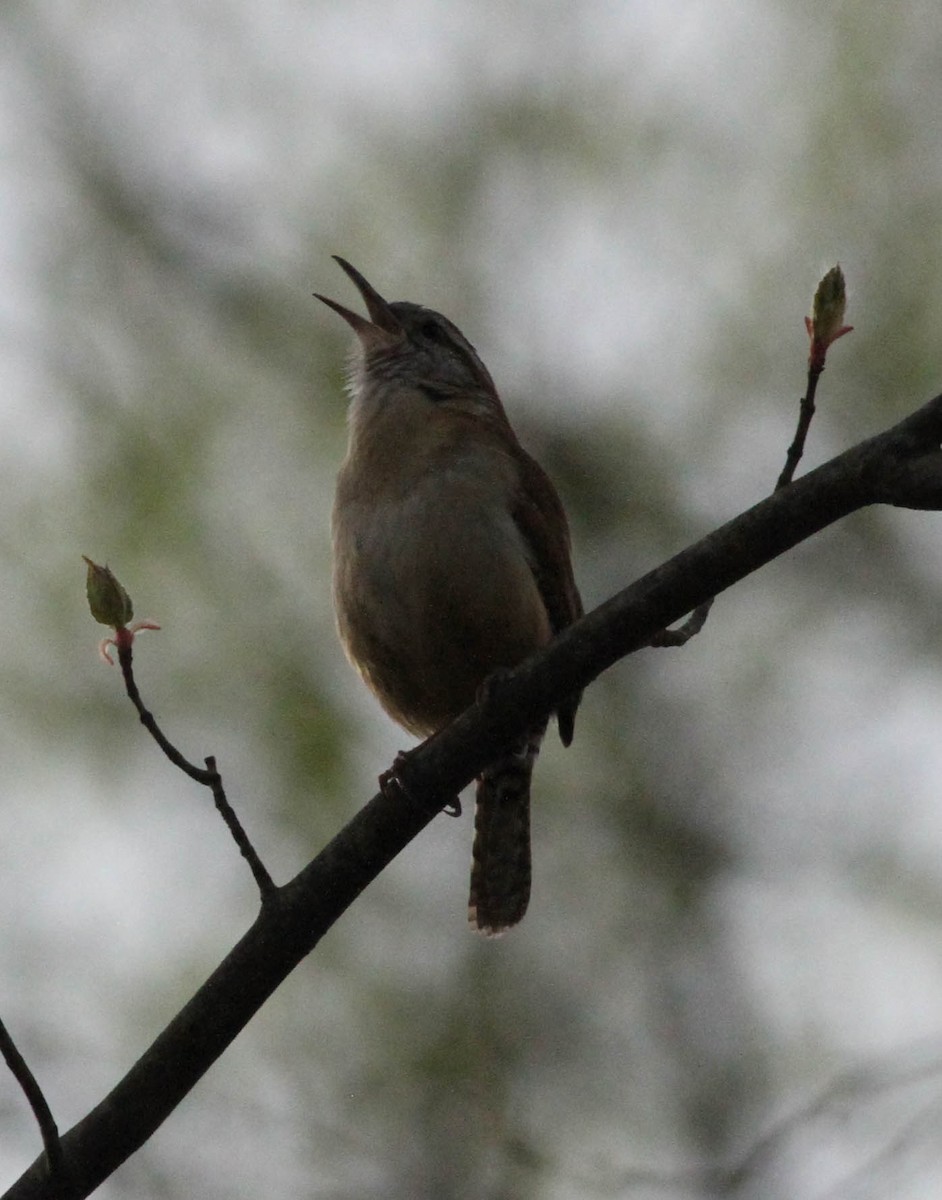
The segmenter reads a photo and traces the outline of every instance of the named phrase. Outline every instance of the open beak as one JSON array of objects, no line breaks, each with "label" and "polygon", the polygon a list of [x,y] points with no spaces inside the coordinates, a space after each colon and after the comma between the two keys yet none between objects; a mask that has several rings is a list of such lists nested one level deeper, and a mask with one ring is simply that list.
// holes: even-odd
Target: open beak
[{"label": "open beak", "polygon": [[355,284],[366,306],[370,319],[368,320],[337,302],[317,293],[315,297],[339,314],[352,328],[365,349],[395,344],[401,339],[403,332],[400,322],[385,299],[374,289],[360,272],[340,256],[333,256],[335,260]]}]

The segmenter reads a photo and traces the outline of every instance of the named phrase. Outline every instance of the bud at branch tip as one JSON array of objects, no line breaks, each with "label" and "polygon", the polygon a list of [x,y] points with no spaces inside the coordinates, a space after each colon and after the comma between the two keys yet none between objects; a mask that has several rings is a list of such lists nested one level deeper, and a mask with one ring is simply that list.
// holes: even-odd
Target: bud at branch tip
[{"label": "bud at branch tip", "polygon": [[853,327],[843,324],[846,306],[846,292],[844,276],[839,265],[834,265],[821,280],[814,296],[812,315],[804,320],[811,343],[809,362],[811,369],[820,372],[824,368],[827,350],[834,341],[852,331]]},{"label": "bud at branch tip", "polygon": [[145,630],[160,630],[160,625],[148,619],[130,624],[133,616],[133,604],[127,592],[108,567],[99,565],[83,555],[83,559],[87,565],[86,591],[91,614],[96,621],[114,629],[114,636],[103,639],[99,646],[99,654],[110,665],[114,665],[108,649],[113,646],[119,650],[130,647],[136,633]]}]

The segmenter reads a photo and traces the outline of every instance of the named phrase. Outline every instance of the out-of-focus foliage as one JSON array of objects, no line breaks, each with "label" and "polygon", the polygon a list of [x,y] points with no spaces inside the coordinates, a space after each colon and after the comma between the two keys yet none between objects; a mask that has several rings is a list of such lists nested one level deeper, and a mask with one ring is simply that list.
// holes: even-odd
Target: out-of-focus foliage
[{"label": "out-of-focus foliage", "polygon": [[[345,329],[310,294],[354,300],[330,253],[344,254],[386,293],[444,310],[479,347],[523,436],[558,481],[572,517],[578,573],[589,606],[771,490],[792,433],[808,348],[802,321],[823,270],[839,259],[848,278],[851,336],[831,349],[807,456],[809,465],[892,421],[941,387],[942,277],[934,258],[942,209],[938,15],[926,5],[687,4],[331,2],[58,5],[45,0],[0,11],[2,466],[0,736],[4,775],[0,1010],[66,1127],[99,1100],[252,919],[254,887],[203,795],[159,758],[96,652],[80,555],[111,564],[143,615],[164,625],[135,648],[143,695],[191,759],[216,753],[234,802],[273,875],[285,880],[363,803],[404,738],[373,707],[337,647],[328,597],[331,481],[343,451]],[[651,651],[620,665],[587,693],[573,749],[547,744],[536,775],[534,901],[524,926],[498,943],[479,942],[464,930],[469,823],[440,820],[370,889],[152,1142],[102,1189],[102,1195],[490,1198],[673,1195],[925,1197],[942,1182],[939,1046],[911,1042],[941,1033],[942,984],[940,515],[868,512],[842,523],[720,599],[705,632],[683,652]],[[21,1096],[0,1086],[0,1166],[10,1179],[39,1151]]]}]

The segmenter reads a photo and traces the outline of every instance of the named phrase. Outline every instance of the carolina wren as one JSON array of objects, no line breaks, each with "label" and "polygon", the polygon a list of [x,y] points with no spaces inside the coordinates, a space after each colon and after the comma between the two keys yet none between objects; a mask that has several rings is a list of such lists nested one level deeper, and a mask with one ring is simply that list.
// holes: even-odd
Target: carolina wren
[{"label": "carolina wren", "polygon": [[[325,297],[317,296],[351,326],[357,338],[350,374],[349,447],[338,477],[332,521],[334,599],[340,636],[348,656],[389,715],[410,732],[426,738],[471,706],[482,684],[494,670],[514,667],[583,613],[570,561],[570,536],[563,506],[550,479],[520,444],[508,420],[490,374],[467,339],[441,314],[411,302],[387,302],[352,265],[337,258],[365,301],[368,319]],[[545,729],[545,721],[478,778],[468,920],[482,934],[499,934],[523,918],[530,895],[529,789],[531,772]],[[570,744],[579,696],[573,696],[556,713],[562,743]]]}]

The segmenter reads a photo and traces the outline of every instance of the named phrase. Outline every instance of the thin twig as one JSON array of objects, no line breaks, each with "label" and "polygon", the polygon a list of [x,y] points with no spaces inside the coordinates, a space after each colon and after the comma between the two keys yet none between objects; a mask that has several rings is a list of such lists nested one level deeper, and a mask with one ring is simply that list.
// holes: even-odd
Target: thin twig
[{"label": "thin twig", "polygon": [[253,846],[227,798],[221,777],[217,769],[215,756],[205,758],[206,768],[199,768],[187,760],[162,732],[153,715],[145,706],[134,678],[132,660],[133,651],[130,640],[119,640],[117,647],[119,660],[127,693],[138,713],[142,723],[171,762],[192,779],[211,790],[216,807],[250,868],[264,903],[276,890],[276,886]]},{"label": "thin twig", "polygon": [[809,362],[808,383],[805,395],[801,398],[799,417],[794,439],[787,452],[785,464],[775,486],[775,490],[779,490],[791,483],[798,464],[803,454],[805,443],[811,422],[815,414],[815,397],[818,381],[824,368],[813,361]]},{"label": "thin twig", "polygon": [[[794,438],[787,451],[785,464],[776,482],[774,491],[778,491],[792,482],[796,468],[803,454],[808,432],[816,410],[814,401],[819,378],[824,368],[823,363],[811,360],[809,365],[807,390],[800,402],[799,418]],[[678,629],[664,629],[652,638],[649,645],[656,648],[669,648],[682,647],[701,631],[705,624],[715,599],[715,596],[698,607]]]},{"label": "thin twig", "polygon": [[19,1084],[31,1108],[39,1127],[47,1159],[50,1177],[60,1185],[65,1183],[67,1175],[66,1165],[57,1126],[47,1102],[37,1081],[15,1044],[4,1023],[0,1019],[0,1052],[14,1077]]}]

